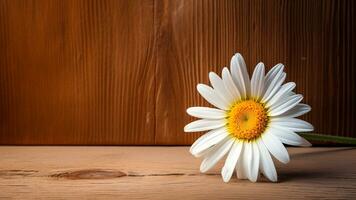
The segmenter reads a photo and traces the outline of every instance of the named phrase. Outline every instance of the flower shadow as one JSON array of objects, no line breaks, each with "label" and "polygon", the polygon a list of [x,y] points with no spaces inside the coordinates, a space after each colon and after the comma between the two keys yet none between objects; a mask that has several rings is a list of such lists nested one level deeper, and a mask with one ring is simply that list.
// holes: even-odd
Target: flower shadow
[{"label": "flower shadow", "polygon": [[278,182],[283,182],[303,180],[304,181],[316,179],[326,178],[332,176],[336,175],[326,171],[320,171],[314,170],[316,171],[287,171],[281,172],[279,173]]},{"label": "flower shadow", "polygon": [[344,164],[341,162],[348,162],[340,158],[345,157],[352,155],[350,154],[348,155],[344,153],[356,149],[355,147],[347,147],[345,148],[319,149],[311,152],[307,152],[291,154],[292,161],[293,160],[299,161],[297,168],[284,168],[284,170],[279,171],[279,182],[287,182],[291,180],[296,181],[300,180],[307,181],[317,180],[324,179],[334,179],[342,176],[345,172],[339,168]]},{"label": "flower shadow", "polygon": [[343,148],[339,148],[323,149],[319,151],[307,152],[292,154],[291,157],[293,159],[305,158],[310,157],[320,156],[327,155],[329,156],[330,154],[342,152],[353,150],[355,150],[356,148],[356,147],[345,147]]}]

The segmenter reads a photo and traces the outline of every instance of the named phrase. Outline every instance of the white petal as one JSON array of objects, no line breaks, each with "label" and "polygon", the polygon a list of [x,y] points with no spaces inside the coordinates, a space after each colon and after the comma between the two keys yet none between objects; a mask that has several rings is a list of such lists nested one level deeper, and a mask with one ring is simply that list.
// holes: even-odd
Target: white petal
[{"label": "white petal", "polygon": [[290,82],[285,84],[284,84],[270,100],[266,103],[266,107],[270,107],[279,102],[280,100],[281,99],[286,96],[292,96],[290,92],[295,88],[296,84],[294,82]]},{"label": "white petal", "polygon": [[234,101],[234,97],[232,96],[231,92],[227,90],[223,81],[216,73],[212,72],[210,72],[209,75],[210,82],[214,89],[222,99],[230,105]]},{"label": "white petal", "polygon": [[246,98],[250,91],[250,81],[246,66],[245,62],[241,54],[238,53],[234,55],[231,60],[231,74],[234,81],[240,93],[243,98]]},{"label": "white petal", "polygon": [[266,91],[265,92],[263,95],[262,102],[265,102],[272,98],[278,91],[281,86],[282,85],[284,81],[286,76],[287,76],[286,73],[283,72],[283,67],[278,71],[276,71],[276,73],[274,77],[272,77],[272,73],[269,78],[270,83],[268,84],[267,80],[265,84],[269,86],[265,86]]},{"label": "white petal", "polygon": [[257,99],[258,100],[260,99],[263,93],[264,89],[264,85],[265,79],[264,81],[265,71],[264,65],[261,61],[256,67],[253,73],[251,81],[251,95],[252,97]]},{"label": "white petal", "polygon": [[211,151],[209,153],[206,157],[201,164],[200,169],[201,172],[203,173],[207,171],[213,167],[230,149],[234,141],[234,140],[230,138],[226,138],[223,142],[219,144]]},{"label": "white petal", "polygon": [[260,156],[259,149],[256,143],[254,142],[252,142],[252,158],[251,173],[251,177],[250,181],[255,182],[256,182],[259,174],[259,166]]},{"label": "white petal", "polygon": [[224,67],[222,71],[222,77],[224,84],[226,88],[232,95],[235,101],[239,100],[241,99],[241,95],[233,80],[229,71],[228,68]]},{"label": "white petal", "polygon": [[215,129],[208,132],[207,132],[199,137],[191,146],[190,148],[190,152],[192,152],[194,148],[198,145],[204,144],[206,140],[210,140],[206,138],[210,137],[214,137],[221,134],[221,132],[224,132],[225,134],[225,128],[218,128],[220,129]]},{"label": "white petal", "polygon": [[268,88],[267,88],[265,93],[261,101],[264,103],[266,102],[275,95],[275,94],[280,88],[286,77],[286,73],[282,72],[284,71],[279,71],[278,73],[272,81]]},{"label": "white petal", "polygon": [[301,104],[301,103],[297,105],[293,108],[279,116],[280,117],[290,118],[297,117],[301,116],[307,113],[311,110],[311,107],[310,106],[306,104]]},{"label": "white petal", "polygon": [[252,162],[253,157],[252,155],[253,153],[252,148],[252,144],[248,142],[246,142],[244,146],[243,157],[243,166],[244,170],[246,173],[247,178],[250,180],[252,180]]},{"label": "white petal", "polygon": [[184,129],[185,132],[194,132],[205,131],[214,129],[219,128],[225,125],[226,124],[226,120],[224,119],[215,120],[209,119],[200,119],[202,120],[197,120],[190,123],[185,126]]},{"label": "white petal", "polygon": [[239,180],[240,179],[247,179],[247,171],[244,167],[244,161],[245,163],[244,159],[245,161],[244,155],[245,147],[247,143],[246,142],[242,142],[242,147],[239,159],[238,160],[236,167],[236,174]]},{"label": "white petal", "polygon": [[213,146],[204,146],[207,148],[201,149],[202,150],[198,152],[197,150],[197,152],[193,154],[194,153],[191,153],[193,156],[197,158],[206,156],[207,155],[214,149],[215,146],[216,148],[216,145],[211,145]]},{"label": "white petal", "polygon": [[288,111],[296,106],[303,98],[303,96],[299,94],[295,95],[285,98],[286,99],[285,101],[281,101],[281,104],[276,104],[276,105],[271,107],[269,111],[269,115],[272,116],[277,116],[282,114]]},{"label": "white petal", "polygon": [[271,129],[270,132],[271,133],[278,138],[279,138],[282,143],[297,146],[311,146],[311,142],[310,144],[308,141],[301,137],[297,134],[290,130],[286,129],[270,127],[269,129]]},{"label": "white petal", "polygon": [[225,110],[229,109],[229,107],[228,103],[223,100],[214,90],[212,90],[214,89],[206,85],[202,84],[198,84],[197,87],[198,92],[200,93],[203,98],[207,100],[210,104],[214,105],[214,106],[223,110]]},{"label": "white petal", "polygon": [[190,151],[194,156],[199,157],[203,154],[203,152],[215,145],[219,143],[229,136],[228,135],[228,134],[225,127],[224,127],[210,131],[204,135],[200,137],[197,141],[196,140],[192,146],[191,145]]},{"label": "white petal", "polygon": [[265,145],[269,151],[276,159],[285,164],[289,162],[289,159],[290,161],[289,155],[286,149],[278,138],[277,138],[272,134],[268,131],[270,131],[269,129],[263,134],[262,135],[262,140]]},{"label": "white petal", "polygon": [[242,149],[243,143],[238,141],[235,141],[226,159],[225,164],[221,171],[222,179],[223,177],[224,182],[229,182],[230,179],[236,166],[236,164],[240,156],[241,151]]},{"label": "white petal", "polygon": [[222,119],[226,117],[226,112],[222,110],[213,108],[205,107],[191,107],[187,109],[187,113],[192,116],[194,117],[208,119]]},{"label": "white petal", "polygon": [[264,175],[267,178],[271,181],[276,182],[277,180],[277,173],[272,159],[264,143],[260,139],[256,141],[259,149],[260,155],[260,169],[261,171]]},{"label": "white petal", "polygon": [[270,70],[269,71],[266,75],[265,78],[265,89],[267,89],[270,85],[272,81],[275,77],[280,71],[283,71],[284,67],[284,65],[280,63],[276,65]]},{"label": "white petal", "polygon": [[309,123],[300,119],[292,118],[281,118],[277,117],[275,118],[271,118],[271,122],[270,125],[271,127],[282,128],[287,128],[295,132],[305,132],[312,131],[314,130],[313,126]]}]

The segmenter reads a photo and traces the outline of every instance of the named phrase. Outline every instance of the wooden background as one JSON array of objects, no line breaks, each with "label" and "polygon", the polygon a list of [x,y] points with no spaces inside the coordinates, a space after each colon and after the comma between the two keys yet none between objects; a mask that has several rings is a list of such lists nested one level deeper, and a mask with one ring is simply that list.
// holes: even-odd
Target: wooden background
[{"label": "wooden background", "polygon": [[194,89],[198,82],[208,83],[208,71],[220,72],[223,66],[228,65],[231,57],[236,51],[242,53],[251,71],[257,62],[262,61],[270,68],[278,62],[285,63],[289,81],[297,82],[297,91],[305,96],[304,101],[312,106],[313,110],[304,118],[312,123],[318,133],[356,137],[356,69],[355,17],[356,2],[349,0],[240,0],[236,1],[194,0],[111,0],[0,0],[0,144],[159,144],[163,145],[190,144],[199,134],[183,134],[184,125],[194,119],[185,115],[185,108],[194,105],[207,105]]}]

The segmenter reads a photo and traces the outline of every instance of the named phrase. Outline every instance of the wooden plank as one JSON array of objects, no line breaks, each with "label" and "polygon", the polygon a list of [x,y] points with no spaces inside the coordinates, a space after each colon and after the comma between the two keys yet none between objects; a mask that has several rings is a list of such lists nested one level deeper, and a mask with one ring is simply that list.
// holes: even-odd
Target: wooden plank
[{"label": "wooden plank", "polygon": [[55,0],[51,1],[41,0],[30,1],[10,0],[0,1],[0,144],[154,144],[154,101],[155,84],[153,50],[154,46],[153,11],[153,0],[141,0],[125,1],[107,0],[103,1],[93,0],[87,1]]},{"label": "wooden plank", "polygon": [[353,36],[356,26],[355,13],[356,1],[317,0],[311,1],[272,0],[268,1],[254,0],[199,0],[195,1],[183,0],[164,1],[160,0],[105,1],[91,0],[50,0],[2,0],[0,4],[0,144],[190,144],[199,134],[184,134],[182,130],[185,124],[193,120],[184,113],[187,107],[197,105],[208,105],[196,92],[195,87],[198,82],[208,83],[208,71],[220,72],[223,66],[228,65],[230,57],[237,51],[243,54],[251,71],[257,62],[264,61],[268,69],[278,62],[285,63],[289,81],[297,82],[297,91],[305,94],[305,102],[311,105],[314,110],[304,118],[314,124],[318,133],[351,136],[355,136],[356,125],[353,121],[356,117],[356,93],[354,89],[356,40]]},{"label": "wooden plank", "polygon": [[315,131],[319,133],[356,137],[356,125],[353,120],[356,116],[356,105],[351,102],[356,102],[356,92],[351,85],[355,85],[353,78],[356,74],[354,67],[356,63],[356,41],[353,35],[356,28],[355,15],[356,3],[352,1],[319,0],[313,1],[303,0],[299,1],[281,0],[266,1],[254,0],[250,9],[251,20],[250,39],[250,48],[254,49],[249,61],[253,64],[262,61],[270,67],[279,62],[286,64],[287,80],[296,82],[297,86],[296,91],[304,95],[304,101],[311,105],[313,110],[303,118],[309,121],[315,126]]},{"label": "wooden plank", "polygon": [[234,52],[240,52],[248,56],[249,49],[248,43],[248,10],[245,9],[248,5],[247,1],[182,1],[178,0],[176,1],[156,1],[155,6],[156,13],[157,45],[157,68],[156,139],[156,144],[190,144],[199,134],[184,134],[183,129],[184,125],[193,119],[185,115],[185,111],[188,106],[199,105],[209,105],[196,93],[196,83],[208,83],[208,71],[220,71],[223,66],[229,65],[230,59]]},{"label": "wooden plank", "polygon": [[356,194],[356,148],[289,148],[292,160],[288,165],[276,164],[280,182],[271,183],[262,178],[256,184],[243,180],[232,179],[231,183],[224,183],[219,174],[223,161],[206,175],[198,172],[200,161],[189,154],[188,147],[18,147],[2,146],[0,150],[0,198],[9,199],[131,199],[261,199],[302,199],[352,199]]},{"label": "wooden plank", "polygon": [[245,57],[250,73],[258,62],[263,61],[268,69],[281,62],[286,65],[287,81],[295,81],[297,85],[296,91],[305,95],[304,101],[312,106],[312,112],[303,117],[315,126],[315,131],[319,133],[354,137],[356,128],[354,121],[356,114],[356,93],[354,79],[356,72],[354,66],[356,62],[356,40],[353,36],[356,26],[355,14],[356,6],[355,1],[318,0],[314,1],[304,0],[300,1],[280,0],[263,1],[259,0],[247,1],[205,1],[156,1],[155,5],[156,15],[156,30],[158,34],[157,51],[157,69],[156,144],[189,144],[197,138],[198,134],[182,134],[183,126],[193,120],[185,114],[185,109],[190,106],[207,105],[196,91],[196,83],[208,83],[208,71],[214,71],[220,74],[223,66],[229,65],[229,59],[236,52],[241,52]]}]

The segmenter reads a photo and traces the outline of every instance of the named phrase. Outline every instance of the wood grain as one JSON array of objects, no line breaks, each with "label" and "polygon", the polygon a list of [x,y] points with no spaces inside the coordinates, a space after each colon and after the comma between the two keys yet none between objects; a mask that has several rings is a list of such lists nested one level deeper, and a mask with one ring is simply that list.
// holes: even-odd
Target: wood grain
[{"label": "wood grain", "polygon": [[247,55],[249,51],[248,42],[248,12],[246,8],[248,5],[247,1],[178,1],[156,1],[155,5],[158,19],[157,32],[158,37],[157,52],[157,74],[156,133],[156,144],[190,144],[199,134],[184,134],[182,130],[185,124],[192,120],[185,112],[186,108],[195,105],[207,105],[196,91],[196,85],[201,82],[207,83],[209,71],[219,71],[229,63],[232,53],[237,52]]},{"label": "wood grain", "polygon": [[312,111],[304,118],[313,124],[317,133],[356,137],[356,125],[354,121],[356,117],[356,97],[355,82],[356,46],[354,34],[356,26],[355,15],[356,5],[354,1],[318,0],[314,1],[304,0],[300,1],[280,0],[262,1],[264,0],[242,1],[182,1],[156,1],[155,5],[159,24],[156,28],[159,34],[157,65],[157,70],[156,143],[161,144],[189,144],[199,135],[182,133],[183,126],[194,119],[184,114],[186,107],[201,105],[207,105],[196,91],[196,84],[201,83],[208,83],[208,71],[214,71],[220,74],[223,67],[229,65],[230,57],[236,52],[241,52],[244,56],[251,74],[257,62],[263,61],[268,69],[279,63],[286,65],[287,81],[294,81],[297,85],[296,91],[304,95],[304,102],[312,106]]},{"label": "wood grain", "polygon": [[356,194],[356,150],[352,148],[289,148],[292,160],[286,165],[278,163],[277,168],[279,179],[277,183],[267,182],[262,176],[256,184],[245,180],[237,180],[234,176],[230,183],[224,183],[221,178],[220,173],[221,162],[213,169],[206,174],[199,173],[200,160],[190,155],[187,147],[10,147],[2,146],[0,150],[0,199],[7,199],[262,199],[352,199]]},{"label": "wood grain", "polygon": [[298,91],[305,96],[304,101],[312,106],[313,111],[304,118],[312,123],[318,133],[356,137],[356,93],[355,86],[356,44],[354,34],[356,26],[356,2],[345,0],[296,0],[223,0],[219,1],[209,0],[136,0],[130,1],[118,0],[80,0],[76,1],[64,0],[0,0],[0,144],[148,144],[169,145],[191,144],[200,134],[183,134],[183,126],[194,119],[185,114],[186,107],[198,105],[208,105],[198,94],[195,88],[197,83],[208,83],[208,71],[214,71],[220,73],[223,67],[229,65],[230,58],[236,51],[243,54],[251,72],[258,61],[263,61],[268,69],[280,62],[285,64],[288,75],[287,80],[296,82]]},{"label": "wood grain", "polygon": [[1,0],[0,5],[0,96],[0,144],[152,144],[154,140],[154,99],[155,85],[153,47],[154,38],[153,19],[153,0],[115,1],[103,1],[85,0],[81,1],[61,0],[7,1]]}]

